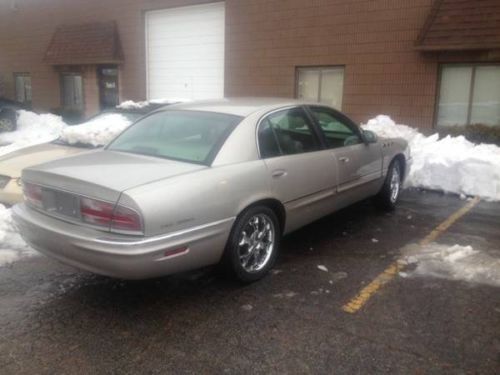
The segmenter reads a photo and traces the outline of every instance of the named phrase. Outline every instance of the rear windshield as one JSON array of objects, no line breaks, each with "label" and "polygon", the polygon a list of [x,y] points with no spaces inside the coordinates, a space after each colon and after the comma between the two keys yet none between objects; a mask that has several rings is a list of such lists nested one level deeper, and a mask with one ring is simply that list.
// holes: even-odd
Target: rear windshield
[{"label": "rear windshield", "polygon": [[110,144],[107,149],[110,150],[134,153],[201,164],[210,164],[229,134],[242,119],[238,116],[209,112],[187,111],[173,111],[156,112],[140,120],[127,129]]}]

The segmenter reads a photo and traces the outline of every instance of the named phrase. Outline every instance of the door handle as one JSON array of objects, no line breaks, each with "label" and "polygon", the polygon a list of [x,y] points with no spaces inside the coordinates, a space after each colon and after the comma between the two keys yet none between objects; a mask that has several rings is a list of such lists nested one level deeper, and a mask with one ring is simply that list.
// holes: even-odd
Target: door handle
[{"label": "door handle", "polygon": [[276,170],[272,172],[272,177],[274,178],[278,178],[286,176],[287,172],[284,170]]},{"label": "door handle", "polygon": [[339,157],[338,160],[345,163],[349,162],[350,159],[348,157],[342,156],[343,157]]}]

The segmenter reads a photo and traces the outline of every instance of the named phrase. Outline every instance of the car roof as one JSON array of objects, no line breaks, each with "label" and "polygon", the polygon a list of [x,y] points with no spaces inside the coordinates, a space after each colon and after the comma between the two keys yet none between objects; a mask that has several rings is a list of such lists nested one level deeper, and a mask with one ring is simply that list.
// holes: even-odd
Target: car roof
[{"label": "car roof", "polygon": [[288,98],[223,98],[225,99],[210,100],[196,101],[185,103],[170,105],[165,109],[175,109],[199,111],[205,111],[222,113],[246,117],[255,112],[263,110],[271,110],[287,106],[310,104],[312,103],[302,101]]}]

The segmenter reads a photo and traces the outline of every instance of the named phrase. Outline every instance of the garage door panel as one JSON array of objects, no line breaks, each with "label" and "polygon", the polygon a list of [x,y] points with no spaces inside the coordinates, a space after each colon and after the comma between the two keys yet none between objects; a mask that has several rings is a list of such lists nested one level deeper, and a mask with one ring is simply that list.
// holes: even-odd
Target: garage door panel
[{"label": "garage door panel", "polygon": [[[150,59],[151,63],[162,62],[166,62],[170,61],[173,62],[182,60],[197,61],[199,63],[199,57],[207,55],[203,60],[213,61],[217,61],[220,63],[224,59],[217,56],[209,56],[213,53],[214,45],[204,45],[202,46],[183,46],[175,49],[175,54],[168,54],[165,52],[154,53],[150,55]],[[163,47],[158,47],[158,50],[169,48],[169,50],[172,50],[172,46],[165,46]],[[196,49],[196,54],[198,57],[198,59],[193,59],[193,49]]]},{"label": "garage door panel", "polygon": [[[204,61],[203,67],[199,68],[199,63],[196,61],[189,60],[178,60],[174,61],[170,60],[163,60],[159,61],[154,64],[151,64],[151,66],[155,71],[155,75],[161,75],[169,71],[173,73],[175,70],[182,69],[189,69],[189,73],[192,70],[200,71],[201,68],[208,75],[210,75],[220,71],[220,65],[223,64],[223,60]],[[168,67],[164,66],[168,63]]]},{"label": "garage door panel", "polygon": [[173,96],[194,99],[203,99],[223,96],[224,77],[225,9],[224,2],[146,12],[146,18],[148,98],[152,99]]}]

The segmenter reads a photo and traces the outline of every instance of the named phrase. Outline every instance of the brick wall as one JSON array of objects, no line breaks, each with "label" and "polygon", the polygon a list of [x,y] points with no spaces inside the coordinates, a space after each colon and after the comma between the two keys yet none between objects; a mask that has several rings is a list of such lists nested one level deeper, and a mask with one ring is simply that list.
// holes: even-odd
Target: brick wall
[{"label": "brick wall", "polygon": [[[142,100],[146,97],[144,27],[144,11],[147,10],[209,2],[200,0],[62,0],[19,0],[15,1],[0,1],[0,76],[3,80],[3,92],[6,97],[14,98],[15,92],[13,72],[30,72],[32,77],[33,109],[42,111],[60,107],[60,97],[59,76],[55,68],[46,64],[42,59],[57,26],[64,24],[89,23],[90,22],[116,20],[125,57],[120,73],[120,90],[121,100]],[[85,99],[90,105],[89,113],[96,110],[98,97],[94,95],[94,83],[89,81],[85,83],[85,89],[94,96]]]},{"label": "brick wall", "polygon": [[[438,61],[462,61],[499,59],[498,54],[442,54],[417,52],[413,47],[434,0],[226,0],[226,62],[225,85],[226,96],[295,96],[295,70],[299,66],[345,65],[343,111],[361,123],[379,113],[389,114],[397,121],[430,129],[433,121],[438,73]],[[58,107],[60,98],[58,77],[54,69],[43,62],[43,56],[56,26],[63,24],[116,20],[125,56],[120,75],[120,99],[142,100],[146,97],[144,14],[146,10],[208,2],[195,0],[23,0],[0,2],[0,76],[3,76],[4,90],[8,96],[14,97],[13,72],[31,72],[32,78],[34,107],[41,110]]]},{"label": "brick wall", "polygon": [[[226,66],[227,76],[226,92],[230,95],[270,95],[291,96],[295,94],[295,66],[345,65],[343,110],[357,121],[364,121],[380,113],[390,114],[396,120],[425,127],[432,124],[434,104],[437,66],[434,59],[428,59],[413,49],[413,44],[425,20],[431,5],[432,0],[414,0],[410,1],[392,0],[364,1],[359,0],[273,1],[254,0],[233,3],[228,9],[227,56]],[[282,11],[285,3],[287,10]]]}]

